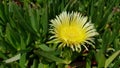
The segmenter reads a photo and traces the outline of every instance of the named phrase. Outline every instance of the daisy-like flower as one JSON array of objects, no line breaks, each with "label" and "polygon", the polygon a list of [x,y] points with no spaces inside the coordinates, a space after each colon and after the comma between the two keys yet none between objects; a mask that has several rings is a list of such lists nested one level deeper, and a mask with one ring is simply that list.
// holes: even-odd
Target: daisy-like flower
[{"label": "daisy-like flower", "polygon": [[58,16],[56,16],[56,18],[51,20],[51,24],[50,24],[51,26],[50,33],[54,34],[50,37],[51,41],[48,42],[53,43],[57,43],[60,45],[57,47],[66,47],[64,46],[70,47],[73,51],[77,51],[80,52],[81,50],[81,46],[84,46],[87,51],[88,49],[86,45],[87,44],[92,45],[94,47],[96,47],[92,44],[94,43],[94,36],[99,34],[95,31],[97,30],[95,29],[93,24],[89,21],[87,21],[87,17],[81,15],[80,13],[76,12],[68,13],[65,11],[63,12]]}]

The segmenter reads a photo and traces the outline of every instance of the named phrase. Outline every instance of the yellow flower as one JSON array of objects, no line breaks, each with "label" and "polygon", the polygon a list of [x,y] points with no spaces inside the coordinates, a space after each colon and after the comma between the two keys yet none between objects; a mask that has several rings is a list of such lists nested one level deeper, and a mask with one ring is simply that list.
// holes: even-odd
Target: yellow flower
[{"label": "yellow flower", "polygon": [[82,16],[81,14],[76,12],[68,13],[65,11],[66,12],[62,12],[58,17],[57,15],[55,19],[51,20],[51,24],[50,24],[51,26],[50,33],[54,34],[50,37],[51,41],[49,42],[54,43],[58,43],[59,45],[59,47],[64,47],[66,46],[72,48],[73,51],[77,51],[80,52],[81,50],[81,45],[85,47],[86,50],[88,50],[88,49],[85,44],[88,44],[93,46],[94,48],[93,42],[94,44],[94,37],[92,37],[98,34],[96,31],[96,29],[95,29],[93,24],[89,21],[87,23],[87,17]]}]

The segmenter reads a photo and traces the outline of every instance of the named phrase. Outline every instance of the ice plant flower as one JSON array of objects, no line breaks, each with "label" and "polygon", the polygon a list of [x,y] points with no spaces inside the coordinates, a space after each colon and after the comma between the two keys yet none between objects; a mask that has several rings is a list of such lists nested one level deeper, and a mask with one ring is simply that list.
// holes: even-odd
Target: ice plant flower
[{"label": "ice plant flower", "polygon": [[70,47],[73,51],[77,51],[80,52],[81,50],[81,46],[84,46],[87,51],[88,49],[86,45],[87,44],[92,45],[94,47],[96,47],[92,44],[94,43],[94,36],[98,34],[96,31],[96,29],[95,29],[93,24],[89,21],[86,20],[88,20],[87,17],[83,16],[80,13],[76,12],[68,13],[65,11],[63,12],[58,16],[56,16],[56,18],[51,20],[51,22],[50,26],[51,24],[50,33],[53,35],[50,37],[51,41],[49,42],[53,43],[57,43],[60,45],[57,47],[66,47],[64,46]]}]

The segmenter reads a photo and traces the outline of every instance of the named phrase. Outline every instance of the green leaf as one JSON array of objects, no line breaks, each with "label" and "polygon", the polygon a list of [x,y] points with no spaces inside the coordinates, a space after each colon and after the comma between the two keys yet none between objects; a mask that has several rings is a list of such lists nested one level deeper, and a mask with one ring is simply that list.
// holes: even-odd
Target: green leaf
[{"label": "green leaf", "polygon": [[41,17],[41,22],[44,32],[44,34],[46,34],[48,29],[48,13],[47,12],[48,10],[46,6],[43,10],[42,8],[43,12],[41,13],[43,13]]},{"label": "green leaf", "polygon": [[113,60],[120,54],[120,50],[118,50],[118,51],[112,54],[105,62],[105,66],[103,67],[107,68],[108,67],[110,63],[112,63]]},{"label": "green leaf", "polygon": [[49,68],[56,68],[56,64],[55,63],[51,63],[53,64],[49,65]]},{"label": "green leaf", "polygon": [[67,64],[68,64],[72,61],[66,61],[62,59],[51,54],[43,51],[39,51],[35,50],[34,53],[40,57],[42,56],[46,58],[56,62],[58,64],[62,63]]},{"label": "green leaf", "polygon": [[40,63],[38,66],[38,68],[50,68],[49,65],[50,64],[46,64]]},{"label": "green leaf", "polygon": [[22,50],[26,49],[26,44],[22,36],[20,36],[21,44],[21,49],[24,49]]},{"label": "green leaf", "polygon": [[100,52],[99,50],[97,54],[96,52],[96,57],[98,64],[98,68],[100,68],[104,67],[105,61],[106,60],[103,50],[101,48]]},{"label": "green leaf", "polygon": [[39,23],[39,13],[37,9],[35,10],[30,7],[29,6],[28,12],[29,10],[29,14],[30,22],[32,23],[30,23],[33,29],[37,32],[38,31]]},{"label": "green leaf", "polygon": [[20,59],[21,54],[19,54],[15,55],[15,56],[8,59],[3,62],[7,63],[10,63],[16,61]]},{"label": "green leaf", "polygon": [[[20,7],[13,2],[12,4],[11,2],[13,9],[14,13],[13,13],[15,17],[18,21],[17,20],[17,24],[19,24],[20,28],[21,28],[35,34],[36,33],[32,28],[30,25],[29,21],[30,22],[29,20],[28,22],[28,12],[27,14],[28,10],[26,8],[25,10]],[[27,6],[27,8],[28,8],[28,7]],[[26,18],[25,19],[25,17],[26,17]]]},{"label": "green leaf", "polygon": [[55,50],[51,48],[44,44],[42,44],[38,46],[42,49],[42,50],[48,52],[53,51]]},{"label": "green leaf", "polygon": [[91,60],[89,59],[87,59],[86,68],[91,68]]},{"label": "green leaf", "polygon": [[0,67],[1,68],[6,68],[5,65],[1,64]]},{"label": "green leaf", "polygon": [[10,25],[11,24],[7,24],[6,29],[6,40],[10,45],[16,49],[17,49],[21,48],[17,45],[19,40],[19,36],[17,36],[17,35],[13,30]]},{"label": "green leaf", "polygon": [[43,67],[44,68],[44,65],[43,63],[39,63],[38,68],[39,68]]},{"label": "green leaf", "polygon": [[3,54],[0,50],[0,58],[4,59],[8,59],[7,58],[4,53]]},{"label": "green leaf", "polygon": [[33,62],[33,66],[32,64],[31,68],[38,68],[38,64],[39,62],[37,61],[40,61],[35,59]]},{"label": "green leaf", "polygon": [[24,54],[21,54],[20,61],[19,62],[20,68],[27,68],[25,67],[26,61],[26,53],[22,53]]}]

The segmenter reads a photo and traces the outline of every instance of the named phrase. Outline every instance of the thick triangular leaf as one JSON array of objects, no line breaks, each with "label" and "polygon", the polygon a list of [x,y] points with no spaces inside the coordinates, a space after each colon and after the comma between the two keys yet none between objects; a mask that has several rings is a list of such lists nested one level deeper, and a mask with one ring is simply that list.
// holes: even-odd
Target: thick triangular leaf
[{"label": "thick triangular leaf", "polygon": [[10,63],[16,61],[20,59],[21,54],[19,54],[15,55],[15,56],[8,59],[3,62],[7,63]]},{"label": "thick triangular leaf", "polygon": [[106,60],[105,64],[105,68],[107,68],[108,67],[110,63],[112,63],[113,60],[120,54],[120,50],[114,53]]}]

